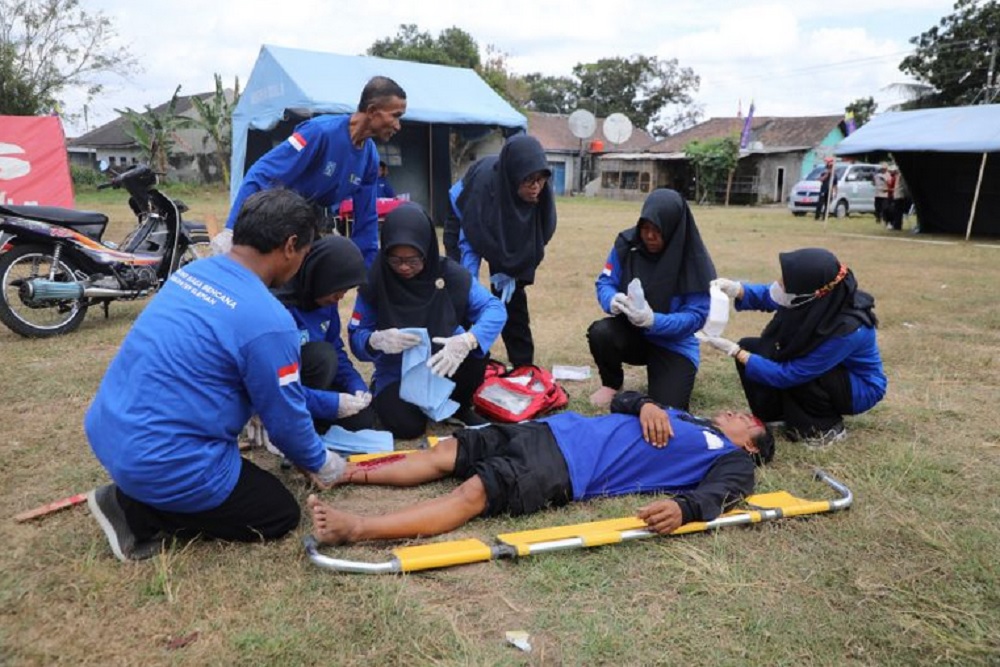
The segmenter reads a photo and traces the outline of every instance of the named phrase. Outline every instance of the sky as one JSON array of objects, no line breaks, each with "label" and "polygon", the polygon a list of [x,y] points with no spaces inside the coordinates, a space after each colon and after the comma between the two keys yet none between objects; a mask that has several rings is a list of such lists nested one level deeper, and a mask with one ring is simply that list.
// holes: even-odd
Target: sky
[{"label": "sky", "polygon": [[128,0],[82,0],[85,10],[103,12],[114,23],[119,39],[137,58],[143,71],[127,78],[112,76],[101,78],[106,91],[87,103],[86,124],[81,112],[86,99],[82,91],[65,91],[64,111],[81,115],[77,122],[67,122],[67,135],[75,136],[116,118],[115,109],[129,107],[137,110],[167,102],[179,83],[182,95],[213,91],[216,72],[230,88],[237,76],[242,84],[248,80],[262,43],[360,56],[377,40],[396,35],[400,24],[414,24],[433,35],[454,25],[477,40],[484,60],[488,45],[505,54],[510,72],[570,76],[574,65],[604,58],[638,54],[676,60],[702,78],[694,97],[705,118],[746,114],[752,100],[757,116],[802,116],[839,114],[855,99],[873,96],[880,112],[903,99],[887,86],[911,81],[898,70],[899,62],[913,49],[909,41],[952,12],[953,0],[867,0],[863,3],[735,0],[509,0],[489,4],[466,0],[384,1],[380,2],[224,0],[172,0],[157,9]]}]

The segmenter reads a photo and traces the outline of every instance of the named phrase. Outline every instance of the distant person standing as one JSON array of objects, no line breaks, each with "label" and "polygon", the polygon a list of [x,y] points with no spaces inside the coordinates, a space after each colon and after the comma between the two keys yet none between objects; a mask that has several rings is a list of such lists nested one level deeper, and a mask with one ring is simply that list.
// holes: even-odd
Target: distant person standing
[{"label": "distant person standing", "polygon": [[556,231],[556,214],[554,193],[549,180],[551,174],[543,148],[536,138],[526,135],[518,135],[507,139],[498,156],[487,156],[474,163],[463,178],[450,189],[451,214],[445,224],[444,242],[448,257],[461,261],[474,278],[478,278],[481,260],[489,262],[490,280],[493,292],[506,304],[507,318],[502,334],[509,362],[515,366],[534,364],[534,348],[525,288],[534,283],[535,273],[545,254],[545,247]]},{"label": "distant person standing", "polygon": [[395,198],[396,194],[392,186],[388,180],[388,168],[386,162],[380,160],[379,165],[379,173],[376,184],[377,198]]},{"label": "distant person standing", "polygon": [[819,175],[820,187],[819,196],[816,204],[815,215],[815,220],[825,219],[827,215],[827,208],[830,201],[836,194],[836,189],[834,171],[834,161],[832,157],[825,158],[825,170]]},{"label": "distant person standing", "polygon": [[894,231],[902,231],[904,215],[908,214],[912,201],[911,201],[908,188],[902,174],[898,172],[898,167],[894,167],[894,178],[892,192],[892,197],[893,205],[891,218],[887,221],[887,225],[891,227]]},{"label": "distant person standing", "polygon": [[887,163],[882,162],[874,177],[874,186],[875,190],[874,199],[874,214],[876,223],[880,224],[888,221],[887,210],[887,202],[889,194],[889,173]]},{"label": "distant person standing", "polygon": [[297,192],[314,204],[324,207],[336,206],[345,199],[353,198],[354,223],[351,229],[351,239],[361,250],[367,266],[372,263],[378,248],[378,220],[376,206],[379,157],[374,140],[386,142],[400,129],[400,120],[406,110],[406,94],[398,84],[388,77],[376,76],[369,80],[362,92],[357,111],[350,115],[324,115],[314,117],[297,125],[291,136],[256,161],[246,174],[232,204],[225,231],[212,243],[218,252],[225,252],[231,244],[231,232],[244,199],[255,192],[280,186]]}]

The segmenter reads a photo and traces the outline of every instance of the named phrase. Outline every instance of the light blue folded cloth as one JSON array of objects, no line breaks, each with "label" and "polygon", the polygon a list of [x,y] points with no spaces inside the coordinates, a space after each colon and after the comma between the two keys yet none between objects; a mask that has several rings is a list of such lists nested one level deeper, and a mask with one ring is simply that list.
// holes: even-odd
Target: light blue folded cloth
[{"label": "light blue folded cloth", "polygon": [[418,407],[429,419],[438,422],[452,415],[457,411],[459,404],[450,398],[456,385],[453,381],[433,373],[426,363],[431,355],[431,342],[427,330],[422,328],[407,328],[400,331],[418,335],[422,339],[419,344],[404,351],[402,355],[400,395],[402,399]]},{"label": "light blue folded cloth", "polygon": [[392,432],[367,429],[353,432],[337,425],[332,425],[329,429],[321,438],[326,448],[343,455],[362,453],[370,453],[389,452],[394,450],[394,444]]}]

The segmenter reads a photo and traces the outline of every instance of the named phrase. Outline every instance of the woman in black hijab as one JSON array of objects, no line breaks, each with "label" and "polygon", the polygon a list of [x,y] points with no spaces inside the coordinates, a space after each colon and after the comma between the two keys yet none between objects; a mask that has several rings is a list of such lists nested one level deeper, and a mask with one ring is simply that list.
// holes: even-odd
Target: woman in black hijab
[{"label": "woman in black hijab", "polygon": [[822,248],[808,248],[779,254],[782,279],[769,285],[741,283],[721,278],[716,284],[735,301],[736,309],[776,312],[758,338],[744,338],[737,344],[721,338],[708,339],[710,344],[734,357],[752,413],[766,422],[784,422],[787,435],[794,440],[802,439],[808,446],[821,447],[846,438],[842,416],[863,413],[883,399],[887,385],[876,337],[877,322],[872,295],[858,289],[854,273],[832,253]]},{"label": "woman in black hijab", "polygon": [[[699,346],[694,334],[704,326],[710,307],[709,285],[716,275],[713,263],[703,243],[689,207],[676,190],[656,189],[646,198],[638,222],[618,235],[603,270],[596,281],[596,295],[602,309],[612,316],[592,323],[587,332],[590,349],[598,368],[603,386],[590,397],[595,406],[606,408],[623,383],[623,364],[647,366],[648,395],[661,404],[687,410],[699,362]],[[634,281],[641,286],[641,294],[629,285]]]},{"label": "woman in black hijab", "polygon": [[450,398],[460,405],[455,418],[468,426],[486,423],[471,410],[473,392],[482,383],[489,349],[503,326],[505,315],[503,306],[458,263],[439,256],[437,238],[432,221],[418,204],[406,203],[387,214],[382,230],[381,249],[369,270],[367,283],[360,291],[349,328],[352,351],[359,360],[374,362],[374,405],[382,426],[399,438],[409,439],[424,435],[428,418],[420,408],[400,397],[402,353],[421,342],[417,335],[401,330],[415,328],[426,329],[436,352],[427,363],[435,374],[452,378],[455,384]]},{"label": "woman in black hijab", "polygon": [[534,283],[536,269],[543,259],[546,245],[555,233],[556,214],[553,190],[549,180],[551,174],[544,151],[536,138],[518,134],[506,141],[499,155],[482,158],[471,166],[463,179],[451,188],[451,214],[445,228],[444,239],[448,256],[461,262],[473,277],[478,277],[481,260],[489,262],[490,280],[493,291],[506,305],[508,316],[502,335],[509,362],[514,366],[531,365],[535,358],[525,287]]},{"label": "woman in black hijab", "polygon": [[299,328],[302,361],[301,378],[307,401],[317,432],[324,433],[333,423],[352,431],[371,428],[374,422],[374,412],[369,406],[371,400],[366,383],[352,364],[342,342],[338,304],[347,292],[365,282],[365,267],[361,253],[353,242],[343,237],[327,236],[314,242],[300,269],[290,281],[275,291],[275,295],[287,308]]}]

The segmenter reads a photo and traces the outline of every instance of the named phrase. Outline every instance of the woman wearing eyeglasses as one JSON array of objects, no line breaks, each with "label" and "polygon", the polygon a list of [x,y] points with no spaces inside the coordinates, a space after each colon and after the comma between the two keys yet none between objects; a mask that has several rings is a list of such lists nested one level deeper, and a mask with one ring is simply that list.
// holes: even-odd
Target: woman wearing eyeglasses
[{"label": "woman wearing eyeglasses", "polygon": [[737,343],[717,337],[706,340],[710,345],[734,357],[748,402],[755,416],[766,422],[784,422],[786,434],[793,440],[801,440],[809,447],[824,447],[847,437],[842,416],[865,413],[885,396],[887,383],[877,343],[873,296],[858,289],[854,273],[826,249],[808,248],[779,254],[781,279],[770,284],[748,284],[720,278],[715,283],[735,301],[736,311],[753,310],[776,313],[758,338],[744,338]]},{"label": "woman wearing eyeglasses", "polygon": [[518,135],[507,139],[498,156],[484,157],[472,165],[466,174],[450,191],[451,214],[445,224],[444,243],[449,257],[462,263],[473,277],[478,279],[481,261],[488,261],[492,291],[505,303],[508,316],[502,335],[509,362],[515,367],[534,364],[534,349],[525,287],[534,283],[535,273],[544,256],[545,247],[554,235],[556,224],[555,198],[549,179],[551,174],[544,151],[537,139],[526,135]]},{"label": "woman wearing eyeglasses", "polygon": [[374,362],[373,390],[375,411],[383,428],[392,432],[395,438],[410,439],[424,435],[428,417],[420,407],[400,397],[403,352],[422,343],[420,337],[403,329],[422,328],[427,330],[434,351],[427,364],[433,374],[449,378],[456,384],[449,398],[460,405],[454,417],[469,427],[487,422],[471,410],[473,392],[483,381],[488,352],[504,325],[506,313],[501,302],[470,276],[468,271],[459,263],[439,255],[437,238],[432,221],[419,205],[407,202],[387,214],[382,228],[381,249],[369,270],[367,284],[360,289],[349,327],[351,349],[359,360]]}]

